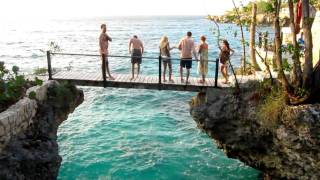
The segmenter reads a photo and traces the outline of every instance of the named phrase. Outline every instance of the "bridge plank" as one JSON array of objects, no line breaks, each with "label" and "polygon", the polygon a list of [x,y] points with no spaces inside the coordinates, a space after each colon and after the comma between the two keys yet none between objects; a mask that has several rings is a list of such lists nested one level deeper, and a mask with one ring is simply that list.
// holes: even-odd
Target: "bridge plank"
[{"label": "bridge plank", "polygon": [[[130,81],[131,75],[129,74],[114,74],[115,80],[106,80],[110,82],[105,85],[109,87],[126,88],[138,88],[155,89],[159,89],[159,83],[158,76],[151,76],[141,75],[133,81]],[[102,76],[100,72],[92,72],[88,73],[68,71],[63,71],[55,74],[52,78],[59,80],[67,80],[77,85],[88,86],[103,86],[102,80],[103,82]],[[208,87],[214,87],[214,78],[206,78],[207,82],[204,84],[198,83],[199,77],[189,77],[190,84],[186,86],[185,82],[181,84],[180,77],[176,76],[173,77],[174,83],[170,82],[167,76],[167,82],[162,82],[161,89],[166,90],[190,91],[197,91],[205,89]],[[220,83],[219,84],[221,87]]]}]

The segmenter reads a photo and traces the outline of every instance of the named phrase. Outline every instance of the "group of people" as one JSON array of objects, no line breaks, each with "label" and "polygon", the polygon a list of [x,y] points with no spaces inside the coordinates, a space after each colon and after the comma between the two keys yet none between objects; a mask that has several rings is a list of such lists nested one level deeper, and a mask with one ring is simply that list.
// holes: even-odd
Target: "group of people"
[{"label": "group of people", "polygon": [[[206,41],[206,37],[201,35],[200,40],[201,42],[197,47],[192,37],[192,32],[187,32],[187,35],[180,40],[178,46],[170,46],[169,42],[168,37],[164,36],[161,38],[159,47],[160,49],[160,53],[163,64],[163,82],[166,82],[166,73],[169,68],[169,82],[174,82],[172,75],[172,68],[171,55],[170,51],[177,48],[180,52],[180,79],[182,83],[189,84],[190,70],[192,67],[193,56],[197,62],[198,60],[198,72],[201,77],[201,79],[197,82],[201,83],[205,83],[208,72],[208,51],[209,47]],[[131,80],[138,77],[140,72],[140,66],[142,62],[142,56],[144,52],[144,46],[141,40],[135,35],[129,40],[129,53],[131,56],[131,66],[132,73]],[[114,80],[114,78],[110,72],[108,58],[108,53],[109,40],[111,43],[112,39],[107,33],[107,29],[106,24],[101,24],[101,34],[99,38],[100,53],[102,60],[102,66],[105,66],[108,77],[110,80]],[[228,78],[228,64],[230,57],[235,51],[231,49],[227,40],[223,40],[222,44],[219,48],[220,52],[219,60],[221,64],[221,71],[225,79],[224,83],[229,83]],[[186,81],[184,80],[183,71],[184,67],[186,70]],[[135,65],[137,65],[137,73],[135,77]]]}]

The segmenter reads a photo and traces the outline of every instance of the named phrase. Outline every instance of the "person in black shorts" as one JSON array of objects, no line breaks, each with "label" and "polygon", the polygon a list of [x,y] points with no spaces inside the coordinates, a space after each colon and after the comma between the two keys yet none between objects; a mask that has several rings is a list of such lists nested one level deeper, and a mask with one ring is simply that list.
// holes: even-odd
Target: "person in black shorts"
[{"label": "person in black shorts", "polygon": [[192,56],[193,54],[196,60],[197,58],[197,57],[195,49],[195,44],[193,39],[192,38],[192,34],[191,32],[187,32],[187,36],[181,39],[179,43],[178,48],[180,51],[180,59],[181,57],[180,66],[180,74],[181,82],[184,82],[183,75],[183,68],[186,68],[187,70],[186,83],[189,84],[190,69],[192,68]]},{"label": "person in black shorts", "polygon": [[140,70],[140,65],[142,62],[142,55],[144,51],[144,47],[142,41],[139,39],[138,39],[137,35],[134,35],[133,38],[130,39],[129,44],[129,52],[131,55],[132,72],[132,76],[130,80],[133,80],[134,78],[134,68],[136,63],[138,67],[138,70],[136,78],[139,76]]}]

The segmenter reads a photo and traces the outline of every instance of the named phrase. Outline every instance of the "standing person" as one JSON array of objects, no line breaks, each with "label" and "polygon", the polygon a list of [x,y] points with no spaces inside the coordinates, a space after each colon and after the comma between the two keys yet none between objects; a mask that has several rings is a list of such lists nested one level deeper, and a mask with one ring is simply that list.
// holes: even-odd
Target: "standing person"
[{"label": "standing person", "polygon": [[229,44],[227,40],[223,40],[222,42],[222,46],[219,47],[220,51],[220,59],[221,67],[221,71],[225,79],[224,85],[229,83],[228,66],[230,59],[230,55],[231,57],[234,53],[234,50],[230,48]]},{"label": "standing person", "polygon": [[181,60],[180,61],[180,74],[181,82],[184,82],[183,75],[183,68],[186,68],[187,70],[186,83],[188,84],[189,82],[190,70],[192,67],[192,53],[197,60],[197,58],[195,48],[195,44],[193,39],[192,38],[192,34],[191,32],[187,32],[187,36],[181,39],[179,43],[178,48],[180,51],[181,52],[180,55]]},{"label": "standing person", "polygon": [[208,44],[206,42],[206,37],[204,36],[202,36],[200,37],[201,43],[198,48],[198,52],[200,61],[198,63],[198,72],[202,77],[202,79],[197,82],[201,83],[205,83],[205,79],[208,72]]},{"label": "standing person", "polygon": [[138,67],[137,77],[138,77],[140,72],[140,65],[142,61],[142,55],[144,52],[144,47],[142,41],[138,39],[137,35],[134,35],[133,38],[130,39],[129,44],[129,52],[131,55],[132,72],[132,76],[130,80],[133,80],[134,78],[134,69],[136,63]]},{"label": "standing person", "polygon": [[106,70],[110,79],[110,80],[114,80],[114,77],[112,77],[109,69],[108,52],[109,41],[111,42],[112,40],[110,36],[106,33],[107,29],[106,24],[102,24],[100,27],[102,32],[101,33],[99,39],[100,55],[101,55],[102,63],[102,71],[105,67],[106,69]]},{"label": "standing person", "polygon": [[171,49],[169,44],[168,38],[167,36],[163,36],[160,41],[160,53],[163,63],[163,68],[164,66],[163,73],[163,82],[166,82],[166,70],[168,65],[169,71],[169,80],[170,82],[174,82],[172,78],[172,65],[170,51],[171,50],[174,48],[172,47]]}]

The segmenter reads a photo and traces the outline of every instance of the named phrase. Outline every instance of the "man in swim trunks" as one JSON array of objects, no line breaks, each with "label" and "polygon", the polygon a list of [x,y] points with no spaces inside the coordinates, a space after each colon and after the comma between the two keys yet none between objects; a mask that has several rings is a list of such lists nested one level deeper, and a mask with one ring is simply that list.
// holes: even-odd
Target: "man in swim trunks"
[{"label": "man in swim trunks", "polygon": [[181,52],[180,55],[181,60],[180,61],[180,74],[181,82],[184,82],[183,75],[183,68],[186,68],[187,70],[186,83],[188,84],[189,82],[190,70],[192,67],[192,53],[194,56],[196,60],[197,58],[197,57],[195,49],[195,44],[193,39],[192,38],[192,34],[191,32],[187,32],[187,36],[181,39],[179,43],[178,48],[180,51]]},{"label": "man in swim trunks", "polygon": [[114,80],[113,76],[112,78],[109,68],[108,55],[109,40],[111,42],[112,40],[110,36],[106,33],[107,29],[106,24],[102,24],[101,27],[101,31],[102,31],[100,35],[99,40],[100,53],[102,61],[102,69],[105,68],[106,68],[106,70],[110,79],[110,80]]},{"label": "man in swim trunks", "polygon": [[134,78],[134,67],[136,63],[138,67],[137,77],[138,77],[140,72],[140,65],[142,61],[142,55],[144,52],[144,47],[142,41],[139,39],[138,39],[137,35],[134,35],[133,38],[130,39],[129,44],[129,52],[131,55],[132,72],[132,76],[130,80],[133,80]]}]

